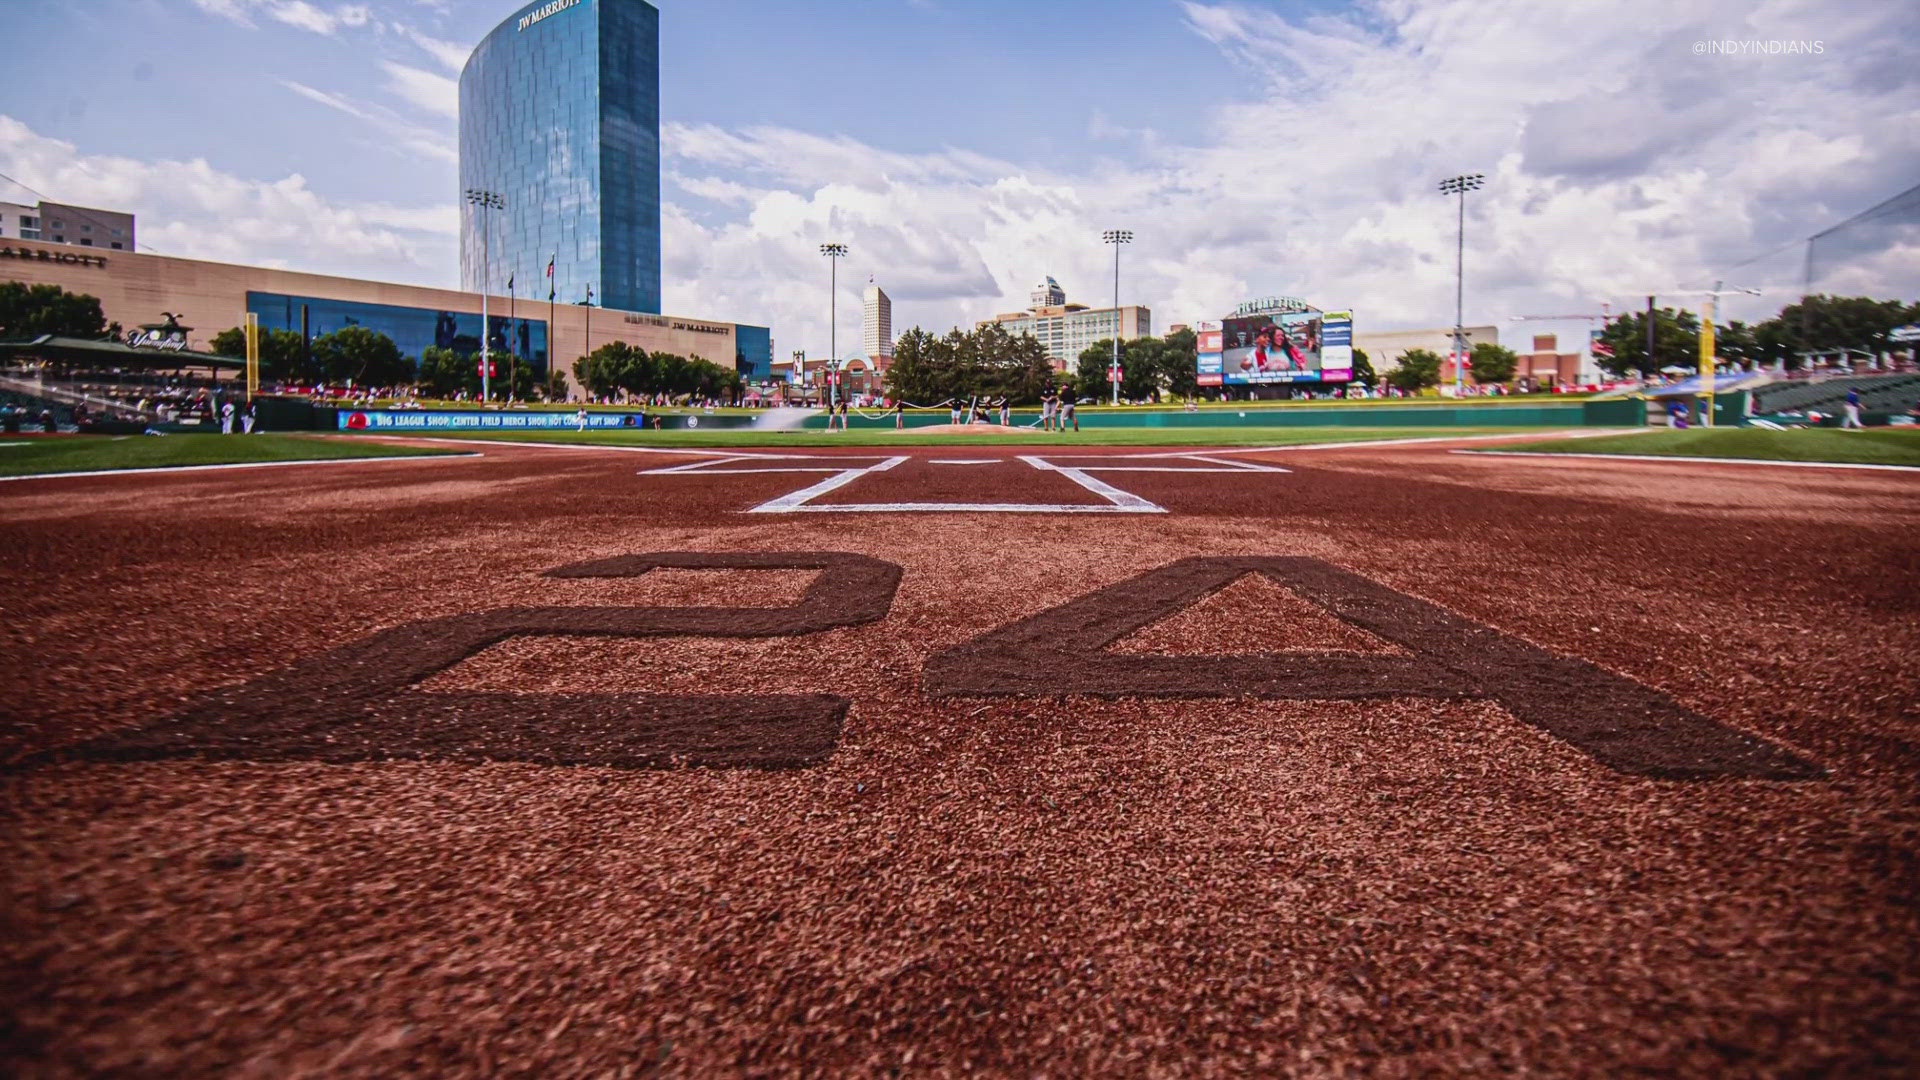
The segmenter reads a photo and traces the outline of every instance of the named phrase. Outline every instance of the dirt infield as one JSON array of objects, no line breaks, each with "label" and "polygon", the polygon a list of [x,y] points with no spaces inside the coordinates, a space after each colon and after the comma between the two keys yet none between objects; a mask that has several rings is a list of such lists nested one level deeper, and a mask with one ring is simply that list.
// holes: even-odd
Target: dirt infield
[{"label": "dirt infield", "polygon": [[0,492],[0,661],[9,675],[0,740],[0,1069],[16,1075],[427,1075],[1623,1073],[1912,1075],[1920,1056],[1920,476],[1452,455],[1444,444],[1289,452],[1114,450],[1053,445],[644,454],[512,447],[407,467],[21,481]]}]

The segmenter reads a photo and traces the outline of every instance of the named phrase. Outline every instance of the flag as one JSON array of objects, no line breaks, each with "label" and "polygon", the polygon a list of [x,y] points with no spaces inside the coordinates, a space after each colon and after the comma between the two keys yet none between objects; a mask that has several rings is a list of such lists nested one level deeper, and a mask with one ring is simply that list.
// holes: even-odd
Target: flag
[{"label": "flag", "polygon": [[510,293],[515,287],[515,277],[511,273],[506,286]]},{"label": "flag", "polygon": [[548,277],[550,286],[549,293],[549,299],[551,303],[556,297],[555,262],[557,259],[557,254],[550,260],[546,270],[546,276]]}]

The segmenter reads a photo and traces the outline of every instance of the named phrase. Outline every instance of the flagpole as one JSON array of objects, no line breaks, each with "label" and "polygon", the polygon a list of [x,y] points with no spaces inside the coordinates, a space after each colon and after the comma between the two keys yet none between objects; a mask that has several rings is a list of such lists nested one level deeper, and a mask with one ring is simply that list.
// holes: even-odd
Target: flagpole
[{"label": "flagpole", "polygon": [[515,327],[515,314],[517,310],[517,303],[515,295],[515,275],[510,273],[508,284],[510,303],[509,328],[510,364],[509,386],[506,400],[513,401],[515,377],[517,373],[518,351],[517,331]]},{"label": "flagpole", "polygon": [[557,284],[555,277],[554,268],[557,261],[557,250],[550,261],[547,273],[549,280],[549,308],[548,336],[549,386],[557,363],[557,329],[555,323],[555,300]]}]

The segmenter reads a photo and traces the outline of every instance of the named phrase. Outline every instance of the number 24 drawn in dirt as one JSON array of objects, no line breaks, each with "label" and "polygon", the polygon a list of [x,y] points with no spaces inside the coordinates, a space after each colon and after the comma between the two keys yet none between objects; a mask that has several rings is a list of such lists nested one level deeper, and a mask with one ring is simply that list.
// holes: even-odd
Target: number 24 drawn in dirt
[{"label": "number 24 drawn in dirt", "polygon": [[[1054,696],[1310,699],[1486,699],[1620,773],[1657,778],[1805,779],[1823,775],[1817,766],[1785,749],[1697,714],[1656,690],[1578,659],[1560,656],[1316,558],[1192,557],[1138,575],[936,653],[926,663],[922,686],[931,697]],[[849,701],[832,695],[422,692],[416,684],[503,640],[520,635],[744,638],[801,635],[876,622],[888,614],[903,572],[898,565],[850,553],[655,553],[577,564],[547,572],[555,578],[629,578],[657,569],[802,569],[821,573],[795,604],[780,608],[612,606],[509,607],[400,625],[237,687],[209,693],[175,718],[40,755],[25,764],[64,760],[131,761],[189,758],[259,761],[500,761],[611,767],[800,767],[825,761],[837,744]],[[1246,574],[1261,574],[1349,624],[1403,648],[1405,655],[1248,654],[1220,657],[1118,655],[1101,651],[1143,627],[1181,611]]]}]

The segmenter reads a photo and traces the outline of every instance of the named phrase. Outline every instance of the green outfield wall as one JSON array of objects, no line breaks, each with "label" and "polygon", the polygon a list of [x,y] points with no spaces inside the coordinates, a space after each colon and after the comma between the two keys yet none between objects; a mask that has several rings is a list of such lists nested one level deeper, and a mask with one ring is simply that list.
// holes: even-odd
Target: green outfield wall
[{"label": "green outfield wall", "polygon": [[[1644,400],[1611,399],[1595,401],[1460,405],[1456,404],[1360,405],[1239,409],[1212,407],[1189,412],[1182,409],[1155,410],[1082,408],[1079,417],[1082,429],[1123,428],[1326,427],[1520,427],[1645,426],[1647,417]],[[850,427],[885,429],[895,426],[892,414],[851,414]],[[906,426],[917,427],[949,423],[946,411],[907,413]],[[1015,409],[1011,420],[1017,427],[1036,423],[1038,411]],[[804,428],[821,430],[828,423],[825,414],[807,417]]]},{"label": "green outfield wall", "polygon": [[[1360,404],[1312,406],[1182,409],[1080,409],[1082,429],[1362,427],[1374,428],[1521,427],[1560,428],[1605,426],[1638,427],[1647,424],[1647,403],[1633,398],[1560,402]],[[405,411],[341,409],[282,399],[270,405],[262,399],[262,425],[268,430],[384,430],[402,434],[408,429],[446,431],[468,430],[573,429],[573,413],[535,413],[525,410],[455,410]],[[744,413],[707,414],[662,414],[665,429],[748,429],[759,417]],[[872,410],[852,413],[849,426],[869,430],[891,430],[895,423],[892,413]],[[627,415],[650,426],[652,413],[594,410],[593,428],[620,426]],[[921,427],[949,423],[946,410],[908,412],[906,426]],[[1029,409],[1013,411],[1016,426],[1037,425],[1038,411]],[[803,430],[822,430],[828,425],[824,412],[804,418]]]}]

